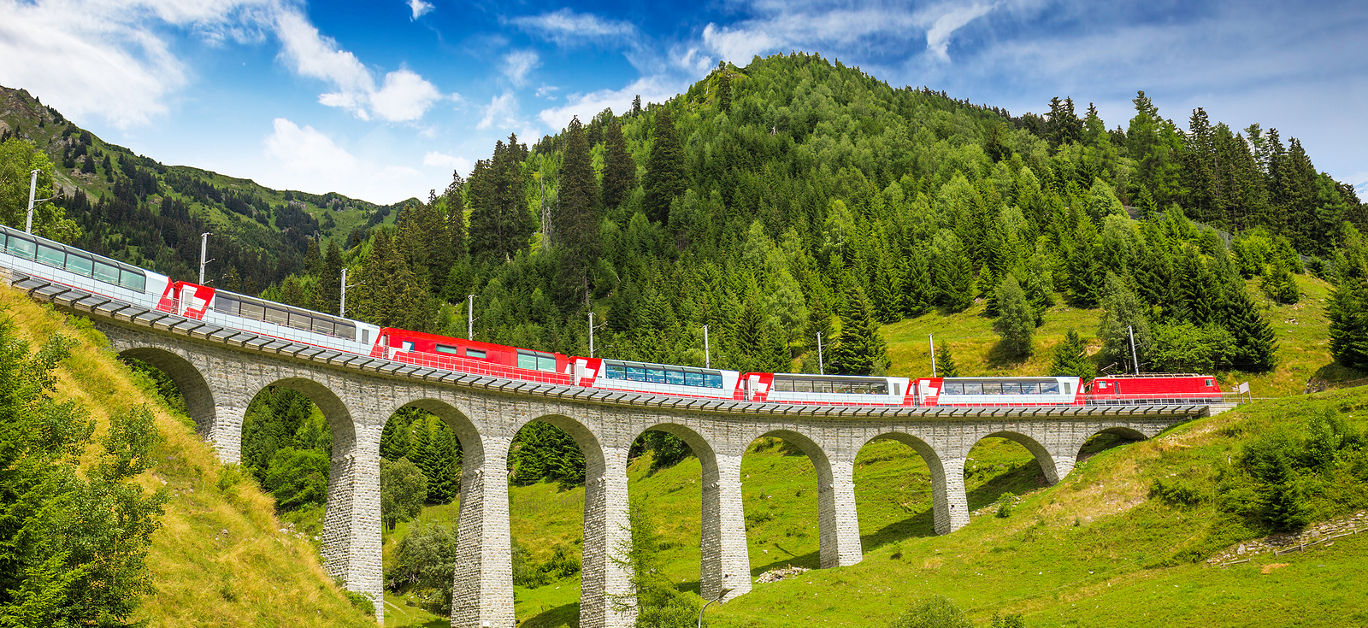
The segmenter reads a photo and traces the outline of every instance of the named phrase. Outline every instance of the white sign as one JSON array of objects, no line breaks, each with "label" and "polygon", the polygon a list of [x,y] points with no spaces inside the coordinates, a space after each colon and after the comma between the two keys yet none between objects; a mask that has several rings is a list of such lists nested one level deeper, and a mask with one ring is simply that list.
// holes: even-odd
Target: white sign
[{"label": "white sign", "polygon": [[1239,384],[1237,388],[1237,392],[1242,393],[1249,393],[1249,382],[1244,382]]}]

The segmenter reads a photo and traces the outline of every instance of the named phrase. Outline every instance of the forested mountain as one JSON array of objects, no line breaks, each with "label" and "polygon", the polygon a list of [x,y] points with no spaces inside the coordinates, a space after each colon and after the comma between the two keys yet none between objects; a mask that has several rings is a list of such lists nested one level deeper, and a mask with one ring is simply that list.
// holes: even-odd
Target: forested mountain
[{"label": "forested mountain", "polygon": [[[475,294],[476,338],[583,355],[587,350],[589,309],[598,314],[597,351],[614,357],[702,365],[704,325],[709,325],[713,365],[736,369],[816,371],[815,334],[825,338],[828,372],[867,373],[887,369],[876,325],[938,308],[956,312],[981,297],[989,301],[988,313],[1011,312],[1001,330],[1014,352],[1030,352],[1029,327],[1055,301],[1109,310],[1098,367],[1119,371],[1129,359],[1114,334],[1135,326],[1146,367],[1268,369],[1274,340],[1240,279],[1262,275],[1270,293],[1288,299],[1289,272],[1334,273],[1327,261],[1367,215],[1353,188],[1317,171],[1298,140],[1256,125],[1238,131],[1193,110],[1185,130],[1162,115],[1141,91],[1131,119],[1108,126],[1090,105],[1080,116],[1071,98],[1053,99],[1046,114],[1019,114],[958,101],[928,89],[898,88],[817,55],[793,54],[756,60],[746,68],[724,65],[669,102],[602,114],[528,146],[513,135],[430,203],[410,203],[399,215],[395,231],[383,230],[340,259],[366,278],[354,297],[355,314],[376,322],[465,336],[465,296]],[[281,297],[327,309],[337,298],[310,287],[336,285],[336,261],[280,286]]]},{"label": "forested mountain", "polygon": [[[6,148],[2,166],[8,170],[0,190],[0,216],[6,224],[23,226],[30,168],[41,169],[39,197],[51,197],[73,223],[52,227],[45,235],[190,281],[197,278],[201,233],[210,232],[209,257],[216,261],[209,275],[221,287],[255,293],[290,274],[304,270],[311,250],[317,255],[319,241],[347,238],[355,230],[357,242],[366,228],[392,219],[392,208],[332,194],[319,195],[269,189],[252,182],[186,166],[168,166],[97,138],[23,91],[0,87],[0,143],[13,139],[33,142],[26,150],[17,143]],[[23,156],[36,148],[42,157]]]}]

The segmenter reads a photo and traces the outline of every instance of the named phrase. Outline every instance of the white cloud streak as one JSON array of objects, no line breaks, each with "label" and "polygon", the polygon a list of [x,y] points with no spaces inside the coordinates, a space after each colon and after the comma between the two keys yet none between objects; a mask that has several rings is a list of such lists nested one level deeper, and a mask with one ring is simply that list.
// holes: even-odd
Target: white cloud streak
[{"label": "white cloud streak", "polygon": [[502,72],[515,86],[522,86],[526,84],[529,73],[540,66],[540,56],[533,50],[516,50],[505,55],[503,59]]},{"label": "white cloud streak", "polygon": [[409,0],[407,2],[412,14],[411,20],[416,20],[434,9],[434,5],[431,3],[424,0]]},{"label": "white cloud streak", "polygon": [[508,21],[527,32],[562,45],[586,45],[592,43],[616,39],[623,40],[635,37],[637,32],[634,26],[628,22],[606,19],[592,14],[578,13],[569,8],[563,8],[556,11],[533,16],[520,16]]},{"label": "white cloud streak", "polygon": [[381,163],[355,156],[328,136],[309,125],[300,126],[289,119],[275,118],[272,131],[263,141],[264,175],[258,180],[263,184],[281,189],[296,189],[313,193],[336,192],[381,203],[391,203],[418,195],[430,187],[432,177],[415,167]]}]

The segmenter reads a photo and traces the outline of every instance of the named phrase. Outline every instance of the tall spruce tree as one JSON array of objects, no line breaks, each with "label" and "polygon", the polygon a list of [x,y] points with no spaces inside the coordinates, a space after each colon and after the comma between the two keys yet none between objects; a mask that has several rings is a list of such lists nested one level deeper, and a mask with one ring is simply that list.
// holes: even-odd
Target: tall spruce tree
[{"label": "tall spruce tree", "polygon": [[1248,294],[1242,282],[1232,281],[1227,284],[1227,293],[1223,301],[1221,324],[1234,338],[1235,351],[1231,361],[1234,367],[1243,371],[1264,372],[1272,370],[1276,365],[1277,341],[1272,328],[1254,301]]},{"label": "tall spruce tree", "polygon": [[568,125],[561,169],[557,204],[553,219],[557,236],[558,257],[561,267],[561,275],[566,284],[575,286],[586,302],[590,295],[588,270],[593,267],[600,254],[598,191],[590,160],[589,148],[583,128],[576,115]]},{"label": "tall spruce tree", "polygon": [[831,352],[829,372],[848,375],[868,375],[883,371],[887,365],[887,352],[886,343],[880,334],[868,300],[862,288],[854,281],[848,278],[844,281],[843,302],[840,312],[841,326],[840,334]]},{"label": "tall spruce tree", "polygon": [[1065,340],[1055,347],[1049,372],[1050,376],[1075,376],[1085,380],[1091,380],[1096,374],[1096,365],[1086,356],[1086,344],[1075,330],[1071,329],[1067,332]]},{"label": "tall spruce tree", "polygon": [[605,126],[604,133],[605,150],[602,183],[602,198],[604,206],[611,209],[619,206],[630,194],[637,184],[636,164],[628,149],[627,144],[620,125],[615,118],[610,118]]},{"label": "tall spruce tree", "polygon": [[643,201],[643,209],[650,220],[663,224],[668,222],[671,202],[685,191],[686,185],[682,148],[668,107],[659,107],[655,117],[655,134],[643,183],[645,194]]},{"label": "tall spruce tree", "polygon": [[948,343],[943,343],[935,350],[936,374],[941,377],[959,377],[960,373]]},{"label": "tall spruce tree", "polygon": [[1032,353],[1032,340],[1036,325],[1036,314],[1014,276],[1009,275],[999,285],[996,290],[1000,316],[993,322],[993,329],[999,335],[1001,344],[1007,355],[1014,358],[1022,358]]}]

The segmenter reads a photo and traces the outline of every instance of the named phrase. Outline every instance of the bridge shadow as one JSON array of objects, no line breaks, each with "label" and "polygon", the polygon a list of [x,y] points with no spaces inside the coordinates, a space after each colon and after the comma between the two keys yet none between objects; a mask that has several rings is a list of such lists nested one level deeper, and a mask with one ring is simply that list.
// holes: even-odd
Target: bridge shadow
[{"label": "bridge shadow", "polygon": [[518,624],[519,628],[541,628],[574,627],[579,625],[579,602],[574,602],[545,610],[529,618]]}]

